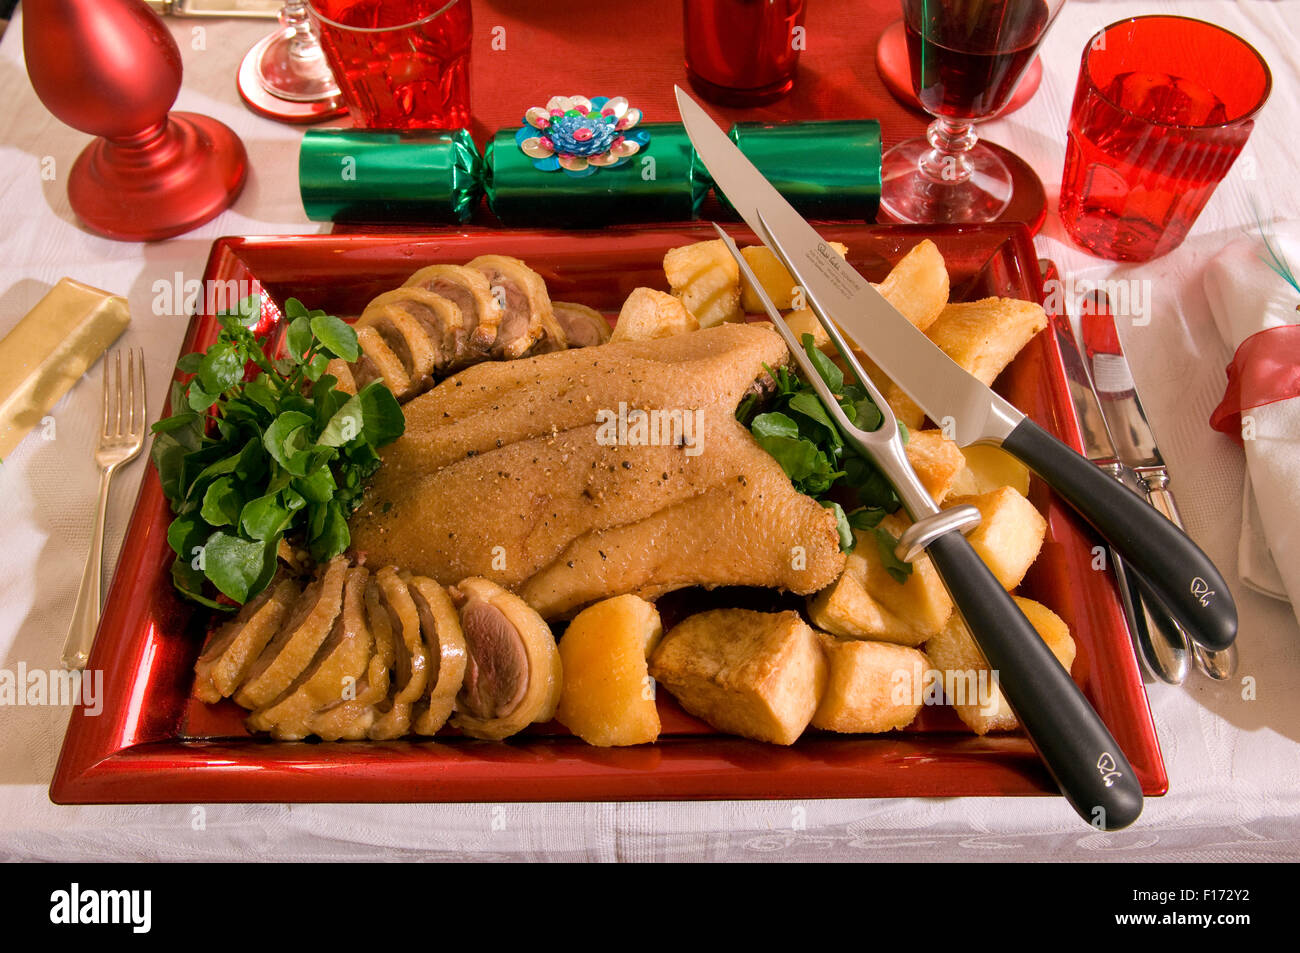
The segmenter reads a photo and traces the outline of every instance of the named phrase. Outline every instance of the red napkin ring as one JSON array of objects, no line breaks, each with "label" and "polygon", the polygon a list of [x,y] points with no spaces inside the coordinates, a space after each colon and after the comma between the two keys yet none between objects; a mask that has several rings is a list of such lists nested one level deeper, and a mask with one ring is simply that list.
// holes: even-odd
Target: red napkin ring
[{"label": "red napkin ring", "polygon": [[1276,402],[1300,396],[1300,325],[1284,325],[1256,332],[1241,342],[1227,368],[1228,382],[1223,399],[1210,416],[1210,426],[1233,439],[1239,446],[1243,445],[1241,417],[1244,411]]}]

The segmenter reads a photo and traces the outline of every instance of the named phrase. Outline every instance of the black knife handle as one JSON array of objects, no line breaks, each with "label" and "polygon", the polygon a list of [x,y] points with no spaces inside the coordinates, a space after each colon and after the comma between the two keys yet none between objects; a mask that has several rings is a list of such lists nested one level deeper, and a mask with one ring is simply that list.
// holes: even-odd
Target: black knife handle
[{"label": "black knife handle", "polygon": [[1220,573],[1201,549],[1183,532],[1151,506],[1104,473],[1100,468],[1025,418],[1002,443],[1002,447],[1030,467],[1095,528],[1143,578],[1192,640],[1215,651],[1232,646],[1237,630],[1237,613],[1232,595]]},{"label": "black knife handle", "polygon": [[1084,820],[1101,830],[1118,830],[1131,824],[1140,815],[1144,800],[1138,779],[1122,750],[1073,680],[969,543],[959,532],[951,532],[932,541],[927,551],[979,647],[998,676],[999,686],[1064,796]]}]

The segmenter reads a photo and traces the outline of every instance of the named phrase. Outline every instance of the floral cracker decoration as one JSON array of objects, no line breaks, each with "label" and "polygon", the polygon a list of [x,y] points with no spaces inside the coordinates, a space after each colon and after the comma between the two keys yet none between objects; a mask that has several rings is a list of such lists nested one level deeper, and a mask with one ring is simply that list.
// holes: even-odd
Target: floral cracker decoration
[{"label": "floral cracker decoration", "polygon": [[614,168],[626,163],[629,158],[647,147],[650,140],[650,132],[635,128],[642,119],[642,110],[630,106],[625,97],[555,96],[543,107],[530,107],[524,115],[525,124],[516,133],[516,144],[538,170],[551,172],[561,170],[573,177],[591,176],[603,168]]}]

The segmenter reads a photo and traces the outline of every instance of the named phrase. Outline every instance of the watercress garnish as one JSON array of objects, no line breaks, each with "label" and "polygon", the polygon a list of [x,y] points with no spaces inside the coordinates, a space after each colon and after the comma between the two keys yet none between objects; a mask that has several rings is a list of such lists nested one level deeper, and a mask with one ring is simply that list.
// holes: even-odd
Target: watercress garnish
[{"label": "watercress garnish", "polygon": [[174,585],[186,597],[215,608],[232,608],[217,593],[240,605],[264,590],[275,573],[279,545],[287,535],[302,543],[316,561],[325,561],[344,551],[350,542],[347,520],[360,503],[365,483],[379,465],[377,450],[403,434],[404,414],[390,390],[380,381],[372,381],[353,396],[337,389],[337,380],[324,372],[331,358],[355,361],[361,354],[355,331],[345,322],[290,297],[285,304],[285,358],[272,360],[253,331],[261,316],[261,298],[253,295],[217,317],[221,327],[217,339],[206,351],[181,357],[177,368],[191,378],[171,385],[171,415],[155,424],[151,455],[174,515],[166,537],[176,556],[171,572]]},{"label": "watercress garnish", "polygon": [[[799,491],[810,496],[835,513],[841,550],[852,551],[855,541],[854,530],[874,531],[885,569],[898,583],[905,581],[912,567],[894,557],[895,538],[879,524],[884,516],[899,509],[900,501],[879,469],[847,445],[811,384],[785,367],[774,370],[765,368],[775,384],[774,392],[768,396],[750,395],[740,405],[736,414],[758,441],[779,463]],[[816,347],[812,334],[804,334],[800,340],[813,366],[834,395],[849,420],[863,430],[876,430],[884,418],[867,392],[857,384],[845,383],[843,371]],[[852,487],[860,506],[849,512],[827,494],[835,487]],[[899,422],[903,442],[908,440],[907,429]]]}]

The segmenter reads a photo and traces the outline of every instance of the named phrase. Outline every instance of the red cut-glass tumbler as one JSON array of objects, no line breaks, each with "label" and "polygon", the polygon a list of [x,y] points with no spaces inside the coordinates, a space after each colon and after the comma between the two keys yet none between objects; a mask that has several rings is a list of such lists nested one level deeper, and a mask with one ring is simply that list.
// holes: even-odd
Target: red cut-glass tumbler
[{"label": "red cut-glass tumbler", "polygon": [[1060,200],[1060,217],[1071,240],[1102,258],[1146,262],[1178,247],[1243,148],[1271,89],[1271,73],[1261,55],[1243,39],[1211,23],[1175,16],[1144,16],[1115,23],[1096,34],[1085,49],[1071,114]]},{"label": "red cut-glass tumbler", "polygon": [[468,125],[470,116],[469,67],[472,27],[471,0],[309,0],[311,14],[320,36],[320,42],[356,128],[388,129],[461,128]]}]

